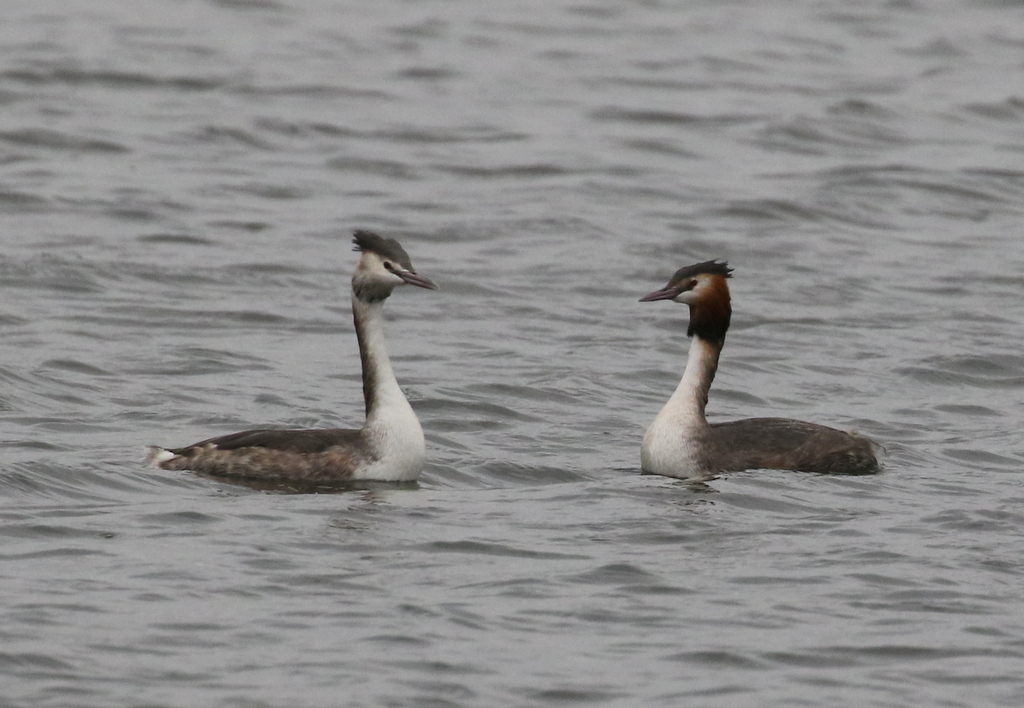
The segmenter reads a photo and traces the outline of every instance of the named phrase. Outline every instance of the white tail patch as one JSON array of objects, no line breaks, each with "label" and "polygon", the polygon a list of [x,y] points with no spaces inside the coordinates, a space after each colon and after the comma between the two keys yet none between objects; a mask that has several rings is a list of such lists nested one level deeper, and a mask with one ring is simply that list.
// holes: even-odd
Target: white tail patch
[{"label": "white tail patch", "polygon": [[175,454],[165,449],[155,446],[149,446],[145,460],[146,465],[157,468],[161,467],[163,463],[175,458]]}]

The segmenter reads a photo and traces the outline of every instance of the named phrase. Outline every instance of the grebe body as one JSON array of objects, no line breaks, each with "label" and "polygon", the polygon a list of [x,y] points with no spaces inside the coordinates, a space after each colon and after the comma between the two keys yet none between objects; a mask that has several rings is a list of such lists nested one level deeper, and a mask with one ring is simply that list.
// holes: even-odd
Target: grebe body
[{"label": "grebe body", "polygon": [[726,262],[708,261],[683,268],[676,272],[665,287],[642,298],[643,302],[670,300],[688,305],[690,310],[688,334],[692,339],[686,367],[678,387],[647,430],[641,446],[641,467],[643,472],[681,478],[702,479],[720,472],[764,468],[840,474],[864,474],[878,471],[878,464],[871,442],[864,437],[818,424],[783,418],[756,418],[709,424],[705,416],[707,401],[731,319],[731,300],[727,282],[732,270]]},{"label": "grebe body", "polygon": [[408,284],[428,289],[438,289],[431,280],[416,273],[407,253],[396,240],[365,231],[354,232],[355,249],[362,254],[352,279],[352,307],[361,360],[366,421],[361,429],[276,430],[272,429],[250,430],[214,438],[179,448],[151,448],[146,462],[156,467],[172,470],[190,470],[210,476],[281,480],[361,480],[408,481],[417,479],[425,463],[425,441],[418,418],[398,385],[386,349],[383,325],[383,304],[397,286]]}]

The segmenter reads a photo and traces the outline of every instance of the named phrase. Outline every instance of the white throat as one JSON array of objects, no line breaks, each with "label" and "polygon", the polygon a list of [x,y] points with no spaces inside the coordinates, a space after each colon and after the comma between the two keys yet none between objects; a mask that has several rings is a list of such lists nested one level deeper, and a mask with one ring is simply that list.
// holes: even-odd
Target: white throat
[{"label": "white throat", "polygon": [[423,432],[417,417],[401,389],[394,374],[386,348],[383,321],[383,300],[371,303],[362,302],[353,296],[352,304],[363,369],[363,382],[366,416],[363,432],[373,449],[377,459],[359,472],[359,477],[365,479],[410,480],[418,476],[425,462],[425,444]]},{"label": "white throat", "polygon": [[717,367],[722,344],[709,342],[699,337],[694,337],[691,342],[686,368],[677,388],[646,431],[641,448],[641,467],[644,472],[683,478],[700,478],[707,476],[707,471],[702,469],[700,453],[709,429],[704,413],[708,395]]}]

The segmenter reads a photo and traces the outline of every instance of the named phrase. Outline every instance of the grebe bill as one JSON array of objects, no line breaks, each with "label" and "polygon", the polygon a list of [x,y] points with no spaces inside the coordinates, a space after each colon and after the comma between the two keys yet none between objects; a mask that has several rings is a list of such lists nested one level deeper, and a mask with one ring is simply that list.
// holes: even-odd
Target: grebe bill
[{"label": "grebe bill", "polygon": [[668,300],[688,305],[691,312],[687,336],[692,338],[686,366],[678,387],[647,430],[641,446],[641,467],[643,472],[681,478],[704,479],[719,472],[752,469],[777,469],[839,474],[866,474],[878,471],[878,464],[871,441],[859,435],[808,422],[779,418],[756,418],[709,424],[705,416],[707,401],[731,319],[731,300],[727,281],[733,271],[726,262],[708,261],[682,268],[675,273],[664,288],[641,298],[641,302]]},{"label": "grebe bill", "polygon": [[425,441],[420,423],[397,383],[385,345],[383,321],[383,304],[397,286],[407,284],[433,290],[439,286],[416,272],[407,253],[396,240],[358,229],[354,235],[354,249],[362,254],[352,278],[352,309],[361,360],[366,419],[362,429],[277,430],[260,428],[209,439],[185,447],[170,449],[151,447],[146,462],[152,466],[170,470],[191,470],[208,476],[292,480],[362,480],[407,481],[417,479],[425,463]]}]

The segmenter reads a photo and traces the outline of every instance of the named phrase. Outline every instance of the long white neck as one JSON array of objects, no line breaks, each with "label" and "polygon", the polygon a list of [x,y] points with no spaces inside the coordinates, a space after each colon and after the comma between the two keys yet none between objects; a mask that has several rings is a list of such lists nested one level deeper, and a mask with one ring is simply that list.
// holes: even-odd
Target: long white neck
[{"label": "long white neck", "polygon": [[361,479],[403,480],[416,479],[425,464],[425,439],[418,419],[396,380],[386,348],[383,323],[383,301],[365,302],[353,296],[352,302],[354,319],[361,357],[364,396],[366,408],[366,421],[362,430],[363,436],[374,452],[374,459],[358,472]]},{"label": "long white neck", "polygon": [[397,381],[388,354],[384,335],[383,310],[384,300],[369,303],[364,302],[353,296],[352,301],[353,315],[361,358],[364,399],[368,426],[386,416],[412,410]]},{"label": "long white neck", "polygon": [[671,408],[675,417],[685,419],[696,427],[707,428],[705,413],[709,393],[717,368],[722,347],[721,343],[713,343],[700,337],[694,337],[691,342],[686,366],[682,377],[675,391],[666,404],[665,409]]},{"label": "long white neck", "polygon": [[645,472],[684,478],[698,478],[705,472],[701,467],[701,446],[709,428],[705,415],[708,394],[717,368],[722,342],[712,342],[698,336],[692,339],[685,371],[675,391],[647,430],[641,448],[641,468]]}]

